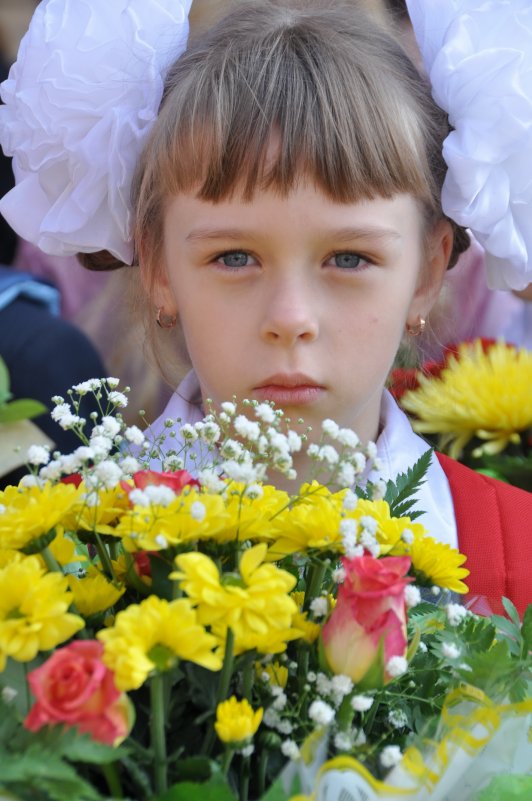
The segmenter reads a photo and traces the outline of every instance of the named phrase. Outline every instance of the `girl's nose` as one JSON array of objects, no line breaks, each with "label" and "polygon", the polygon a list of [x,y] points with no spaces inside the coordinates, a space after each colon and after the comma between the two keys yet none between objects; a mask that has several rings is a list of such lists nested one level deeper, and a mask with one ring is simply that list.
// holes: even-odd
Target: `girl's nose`
[{"label": "girl's nose", "polygon": [[317,309],[318,303],[312,303],[308,290],[300,286],[289,286],[285,284],[278,287],[269,297],[266,303],[261,331],[262,337],[268,342],[281,344],[288,347],[302,342],[309,343],[318,338],[319,329]]}]

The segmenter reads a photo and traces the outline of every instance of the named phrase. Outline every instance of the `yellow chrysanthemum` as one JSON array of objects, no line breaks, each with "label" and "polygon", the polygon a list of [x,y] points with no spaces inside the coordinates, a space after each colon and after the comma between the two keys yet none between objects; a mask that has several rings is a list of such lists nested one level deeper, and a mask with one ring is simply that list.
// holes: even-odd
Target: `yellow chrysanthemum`
[{"label": "yellow chrysanthemum", "polygon": [[6,549],[21,549],[27,546],[35,539],[47,533],[61,522],[72,506],[76,498],[76,488],[71,484],[59,484],[53,485],[48,483],[41,487],[9,486],[0,494],[0,547]]},{"label": "yellow chrysanthemum", "polygon": [[0,569],[1,569],[14,562],[20,562],[25,558],[23,554],[18,551],[11,549],[4,549],[0,548]]},{"label": "yellow chrysanthemum", "polygon": [[268,675],[268,679],[271,684],[285,689],[288,679],[288,670],[286,666],[282,665],[279,662],[275,661],[274,662],[270,662],[264,665],[258,662],[256,664],[256,673],[259,678],[264,674]]},{"label": "yellow chrysanthemum", "polygon": [[318,624],[309,620],[306,612],[297,612],[294,616],[292,626],[298,631],[301,638],[309,644],[311,644],[316,641],[319,636],[322,627]]},{"label": "yellow chrysanthemum", "polygon": [[179,545],[200,539],[217,538],[224,529],[229,518],[221,496],[201,493],[194,488],[188,488],[167,506],[156,505],[144,506],[135,506],[122,517],[114,530],[114,534],[122,538],[125,547],[128,551],[149,550],[161,550],[174,545]]},{"label": "yellow chrysanthemum", "polygon": [[84,578],[79,578],[73,575],[68,576],[69,587],[73,595],[75,607],[80,614],[86,617],[99,613],[112,607],[125,591],[125,587],[118,587],[108,581],[104,575],[92,567]]},{"label": "yellow chrysanthemum", "polygon": [[416,431],[440,434],[440,448],[447,449],[452,457],[458,458],[466,444],[475,436],[488,442],[480,450],[490,454],[500,452],[511,442],[519,442],[519,433],[532,427],[532,354],[529,350],[509,348],[502,341],[484,350],[481,340],[459,345],[457,357],[451,356],[447,365],[437,379],[419,375],[419,388],[405,393],[401,401],[403,408],[417,416],[413,424]]},{"label": "yellow chrysanthemum", "polygon": [[272,535],[272,519],[289,505],[289,495],[285,492],[277,489],[270,485],[263,485],[261,497],[253,498],[246,495],[246,485],[232,482],[224,494],[225,507],[229,517],[224,529],[217,537],[217,541],[232,541],[236,539],[261,540],[269,540]]},{"label": "yellow chrysanthemum", "polygon": [[48,547],[53,556],[61,566],[65,566],[75,562],[85,562],[87,559],[85,555],[77,553],[75,544],[69,536],[64,533],[63,526],[58,526],[56,536]]},{"label": "yellow chrysanthemum", "polygon": [[414,570],[422,574],[430,583],[439,587],[463,594],[468,592],[468,586],[461,580],[470,574],[468,570],[462,566],[467,558],[456,549],[447,544],[439,542],[427,536],[415,537],[413,542],[408,547],[408,552],[411,558]]},{"label": "yellow chrysanthemum", "polygon": [[409,517],[391,517],[389,504],[383,500],[370,500],[360,499],[355,510],[349,516],[358,520],[362,517],[367,516],[373,517],[377,523],[376,537],[380,547],[380,555],[382,556],[394,551],[400,544],[402,535],[408,530],[415,536],[422,536],[426,535],[426,530],[422,524],[412,522]]},{"label": "yellow chrysanthemum", "polygon": [[254,710],[246,699],[240,701],[233,695],[228,700],[218,704],[216,712],[215,730],[220,740],[227,744],[231,744],[237,747],[245,746],[252,738],[256,732],[262,720],[263,714],[263,708]]},{"label": "yellow chrysanthemum", "polygon": [[292,619],[298,608],[289,593],[296,583],[296,577],[274,565],[264,563],[267,547],[261,543],[244,552],[240,560],[239,573],[221,574],[214,562],[207,556],[196,552],[179,555],[175,560],[178,570],[169,576],[179,581],[181,587],[197,607],[200,622],[211,626],[214,633],[224,641],[229,627],[235,636],[234,648],[236,654],[256,648],[260,653],[277,653],[285,650],[287,641],[301,636],[292,628]]},{"label": "yellow chrysanthemum", "polygon": [[342,538],[340,534],[340,523],[342,519],[342,493],[331,493],[329,489],[315,483],[301,486],[302,500],[273,519],[271,525],[271,535],[274,541],[270,547],[268,559],[277,560],[293,553],[302,553],[310,549],[317,549],[338,552],[342,551]]},{"label": "yellow chrysanthemum", "polygon": [[58,573],[46,573],[37,557],[32,556],[7,564],[0,572],[0,670],[4,670],[6,657],[10,656],[15,660],[24,662],[33,659],[39,651],[47,651],[68,639],[85,626],[82,618],[67,611],[73,599],[69,591],[66,578]]},{"label": "yellow chrysanthemum", "polygon": [[116,685],[119,690],[126,691],[139,688],[153,672],[169,670],[179,659],[193,662],[211,670],[220,670],[222,658],[212,650],[219,645],[219,641],[200,624],[198,616],[189,599],[183,598],[170,602],[155,596],[151,596],[137,605],[132,605],[117,614],[113,627],[101,631],[96,635],[104,644],[104,662],[114,672]]},{"label": "yellow chrysanthemum", "polygon": [[[101,534],[115,534],[114,527],[118,519],[129,507],[129,501],[127,493],[118,485],[110,489],[101,488],[97,491],[87,488],[83,482],[78,487],[76,502],[64,522],[65,528],[75,530],[96,531]],[[97,495],[97,503],[92,502]]]}]

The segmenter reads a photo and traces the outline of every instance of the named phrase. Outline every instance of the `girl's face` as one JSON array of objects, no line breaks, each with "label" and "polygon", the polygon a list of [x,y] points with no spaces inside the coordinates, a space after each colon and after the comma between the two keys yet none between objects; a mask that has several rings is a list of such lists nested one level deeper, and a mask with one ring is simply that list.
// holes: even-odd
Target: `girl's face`
[{"label": "girl's face", "polygon": [[191,362],[196,371],[204,398],[219,403],[232,397],[275,401],[294,422],[300,417],[317,432],[324,417],[354,429],[363,440],[377,437],[381,394],[406,325],[427,314],[437,294],[453,236],[446,222],[438,225],[425,248],[419,206],[409,194],[349,204],[336,203],[309,183],[302,183],[285,198],[272,191],[258,191],[250,202],[237,197],[214,204],[187,193],[173,198],[167,204],[164,233],[164,270],[154,298],[166,313],[178,312]]}]

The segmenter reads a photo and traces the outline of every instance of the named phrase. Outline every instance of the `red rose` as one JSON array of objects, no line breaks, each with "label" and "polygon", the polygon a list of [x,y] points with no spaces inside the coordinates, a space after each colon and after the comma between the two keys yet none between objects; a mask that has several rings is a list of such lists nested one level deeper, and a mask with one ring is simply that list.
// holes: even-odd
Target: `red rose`
[{"label": "red rose", "polygon": [[406,606],[404,596],[405,588],[413,579],[405,575],[411,563],[410,557],[385,557],[378,559],[371,556],[363,556],[358,558],[342,560],[346,576],[339,590],[337,603],[321,634],[324,653],[329,667],[335,673],[349,676],[354,682],[360,683],[365,679],[366,686],[380,686],[391,678],[386,673],[385,667],[392,656],[405,656],[407,647],[406,630]]},{"label": "red rose", "polygon": [[76,727],[82,732],[89,733],[95,740],[112,745],[117,744],[127,736],[132,724],[132,708],[127,696],[116,689],[113,674],[102,662],[103,644],[94,640],[79,640],[59,649],[40,667],[32,671],[28,676],[29,685],[36,700],[24,722],[25,728],[35,732],[43,726],[61,723]]},{"label": "red rose", "polygon": [[173,490],[176,494],[180,494],[186,486],[191,486],[200,487],[199,481],[193,477],[188,471],[182,470],[171,472],[160,472],[149,470],[137,471],[133,476],[134,487],[128,482],[124,481],[120,482],[122,487],[128,494],[135,488],[143,490],[148,486],[166,486]]}]

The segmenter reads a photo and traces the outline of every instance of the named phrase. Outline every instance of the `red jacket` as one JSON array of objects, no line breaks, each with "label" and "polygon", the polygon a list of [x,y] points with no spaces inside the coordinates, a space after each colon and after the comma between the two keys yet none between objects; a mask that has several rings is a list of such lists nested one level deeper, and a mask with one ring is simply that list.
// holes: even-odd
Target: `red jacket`
[{"label": "red jacket", "polygon": [[[512,600],[522,616],[528,604],[532,604],[532,493],[512,486],[478,473],[438,452],[437,457],[448,479],[453,500],[457,527],[459,550],[467,556],[466,566],[471,574],[465,579],[470,591],[468,598],[472,600],[479,597],[486,598],[493,612],[504,613],[500,598],[504,596]],[[482,605],[473,605],[475,611],[482,612]]]}]

